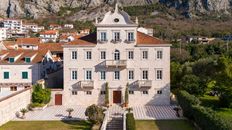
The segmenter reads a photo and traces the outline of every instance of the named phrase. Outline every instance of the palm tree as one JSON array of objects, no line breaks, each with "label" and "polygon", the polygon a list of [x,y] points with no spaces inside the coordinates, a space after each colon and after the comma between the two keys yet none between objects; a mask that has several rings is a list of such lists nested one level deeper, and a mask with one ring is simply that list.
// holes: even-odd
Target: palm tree
[{"label": "palm tree", "polygon": [[25,116],[25,114],[29,111],[25,108],[21,109],[20,111],[22,114],[22,119],[23,119],[27,118]]},{"label": "palm tree", "polygon": [[66,110],[68,113],[68,118],[72,118],[72,117],[71,113],[75,110],[73,108],[69,108]]}]

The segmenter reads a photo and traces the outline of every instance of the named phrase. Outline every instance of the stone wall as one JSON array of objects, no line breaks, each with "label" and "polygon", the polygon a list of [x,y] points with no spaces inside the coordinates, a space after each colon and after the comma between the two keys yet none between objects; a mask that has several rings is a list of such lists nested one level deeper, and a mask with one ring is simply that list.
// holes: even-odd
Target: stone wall
[{"label": "stone wall", "polygon": [[32,88],[28,88],[23,90],[22,90],[15,93],[4,98],[0,99],[0,126],[16,117],[16,112],[23,108],[26,108],[31,101],[31,98]]}]

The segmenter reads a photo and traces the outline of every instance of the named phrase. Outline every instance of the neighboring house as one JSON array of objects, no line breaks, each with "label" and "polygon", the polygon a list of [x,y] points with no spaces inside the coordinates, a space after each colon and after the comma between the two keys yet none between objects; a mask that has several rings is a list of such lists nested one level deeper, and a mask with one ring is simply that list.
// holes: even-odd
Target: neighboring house
[{"label": "neighboring house", "polygon": [[[62,33],[59,38],[59,42],[61,43],[65,43],[73,41],[76,39],[80,38],[77,36],[79,36],[76,32],[72,32],[70,33]],[[77,38],[77,37],[78,37],[78,38]]]},{"label": "neighboring house", "polygon": [[97,32],[88,35],[67,44],[63,45],[64,49],[64,82],[63,105],[80,105],[103,104],[106,92],[105,87],[107,82],[109,85],[109,98],[110,104],[123,104],[125,99],[125,91],[127,83],[129,83],[129,106],[144,105],[166,105],[170,104],[170,47],[171,45],[159,39],[137,31],[138,25],[138,21],[134,22],[130,20],[130,16],[125,12],[118,9],[116,4],[115,12],[107,12],[101,22],[96,21]]},{"label": "neighboring house", "polygon": [[37,33],[41,31],[43,29],[40,29],[40,28],[37,24],[33,23],[24,23],[23,26],[23,31],[26,32],[33,31],[31,32]]},{"label": "neighboring house", "polygon": [[140,27],[136,30],[140,32],[141,32],[150,36],[153,36],[153,29],[151,28],[146,28]]},{"label": "neighboring house", "polygon": [[208,44],[217,38],[200,37],[201,36],[191,36],[193,37],[188,37],[187,40],[189,43],[194,43],[192,42],[203,44]]},{"label": "neighboring house", "polygon": [[17,39],[16,40],[16,44],[18,47],[19,48],[27,50],[38,50],[38,45],[41,41],[40,42],[40,38],[19,38]]},{"label": "neighboring house", "polygon": [[24,89],[29,87],[36,83],[37,80],[39,80],[44,77],[43,71],[44,72],[47,66],[52,66],[52,56],[50,52],[51,51],[40,51],[20,50],[2,50],[0,54],[0,74],[1,72],[0,78],[1,84],[0,82],[0,87],[2,91],[2,92],[7,91],[16,91]]},{"label": "neighboring house", "polygon": [[3,20],[4,28],[7,28],[10,34],[11,33],[22,33],[23,32],[22,27],[22,20],[18,19],[5,19]]},{"label": "neighboring house", "polygon": [[64,28],[69,29],[73,29],[74,27],[74,25],[72,24],[64,24]]},{"label": "neighboring house", "polygon": [[79,35],[86,35],[90,34],[90,29],[82,29],[84,30],[79,30],[78,36]]},{"label": "neighboring house", "polygon": [[50,30],[61,30],[62,28],[62,26],[58,24],[50,24],[49,27]]},{"label": "neighboring house", "polygon": [[45,31],[40,33],[40,37],[42,42],[44,43],[49,42],[57,42],[59,37],[59,31],[57,30],[47,30]]},{"label": "neighboring house", "polygon": [[6,40],[7,38],[7,28],[0,28],[0,41]]}]

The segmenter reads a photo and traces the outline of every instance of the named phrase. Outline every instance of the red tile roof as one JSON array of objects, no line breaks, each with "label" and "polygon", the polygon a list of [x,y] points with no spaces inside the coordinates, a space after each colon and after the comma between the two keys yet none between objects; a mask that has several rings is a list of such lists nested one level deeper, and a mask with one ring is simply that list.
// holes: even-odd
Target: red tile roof
[{"label": "red tile roof", "polygon": [[56,33],[60,32],[57,30],[46,30],[46,31],[39,33],[42,35],[56,35]]},{"label": "red tile roof", "polygon": [[40,43],[40,38],[19,38],[16,40],[16,44],[20,44],[18,45],[23,44],[32,45],[36,45]]},{"label": "red tile roof", "polygon": [[69,43],[67,44],[70,45],[80,45],[83,46],[81,45],[86,46],[91,45],[89,46],[93,45],[96,45],[97,43],[96,37],[97,39],[96,33],[91,33],[91,34],[84,36]]},{"label": "red tile roof", "polygon": [[155,37],[150,36],[146,34],[139,32],[137,32],[137,45],[151,45],[162,44],[166,44],[165,41],[162,40]]}]

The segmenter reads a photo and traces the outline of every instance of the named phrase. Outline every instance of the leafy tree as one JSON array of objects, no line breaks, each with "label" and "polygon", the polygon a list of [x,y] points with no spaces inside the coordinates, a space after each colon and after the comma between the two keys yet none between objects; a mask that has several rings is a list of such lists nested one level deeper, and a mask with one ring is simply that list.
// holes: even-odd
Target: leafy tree
[{"label": "leafy tree", "polygon": [[51,91],[48,89],[44,89],[43,90],[42,85],[36,84],[35,86],[34,84],[32,96],[32,101],[33,103],[46,104],[50,102],[51,96]]},{"label": "leafy tree", "polygon": [[129,93],[128,95],[129,92],[128,91],[129,83],[127,83],[125,93],[125,103],[126,107],[125,105],[126,108],[129,102]]},{"label": "leafy tree", "polygon": [[176,62],[171,62],[171,83],[172,89],[174,89],[180,87],[180,82],[182,75],[182,73],[181,64]]},{"label": "leafy tree", "polygon": [[85,114],[88,118],[88,120],[95,124],[98,124],[102,122],[104,117],[103,109],[102,108],[97,106],[94,104],[88,107],[87,108],[85,112]]},{"label": "leafy tree", "polygon": [[106,92],[105,97],[105,104],[108,108],[109,102],[109,87],[108,82],[106,82],[105,91]]}]

